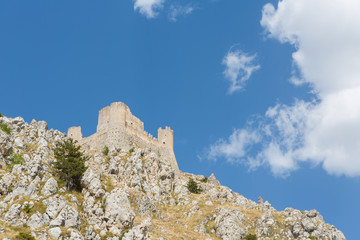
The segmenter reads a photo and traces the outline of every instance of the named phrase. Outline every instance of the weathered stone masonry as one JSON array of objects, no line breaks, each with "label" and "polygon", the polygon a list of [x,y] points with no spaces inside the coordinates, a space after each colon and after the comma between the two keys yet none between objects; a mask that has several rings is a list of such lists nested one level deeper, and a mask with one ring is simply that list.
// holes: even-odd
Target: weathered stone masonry
[{"label": "weathered stone masonry", "polygon": [[101,149],[105,146],[113,146],[117,148],[130,149],[133,144],[143,147],[148,147],[153,151],[158,153],[160,157],[167,159],[176,170],[179,170],[173,149],[173,131],[169,126],[164,129],[158,128],[158,138],[155,138],[144,130],[144,123],[132,114],[128,106],[121,102],[115,102],[110,105],[100,110],[98,118],[97,133],[83,139],[81,131],[81,127],[72,127],[68,129],[68,136],[79,142],[84,148],[91,149]]}]

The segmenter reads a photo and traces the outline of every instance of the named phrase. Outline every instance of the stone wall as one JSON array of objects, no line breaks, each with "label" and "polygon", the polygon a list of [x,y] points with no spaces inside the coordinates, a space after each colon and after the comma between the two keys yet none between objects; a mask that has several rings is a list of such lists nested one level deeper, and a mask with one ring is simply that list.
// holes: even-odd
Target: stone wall
[{"label": "stone wall", "polygon": [[76,141],[78,141],[82,140],[82,136],[81,127],[79,126],[77,127],[72,127],[68,129],[68,134],[66,135]]},{"label": "stone wall", "polygon": [[158,131],[158,138],[155,138],[144,130],[144,123],[132,114],[128,106],[121,102],[115,102],[110,105],[100,110],[98,118],[97,132],[89,137],[82,138],[81,127],[71,127],[68,131],[68,136],[79,142],[84,147],[90,149],[101,149],[105,146],[112,146],[124,149],[130,149],[133,145],[148,148],[157,153],[162,157],[168,160],[177,171],[178,167],[173,149],[173,130],[169,127],[165,127],[165,129],[159,128]]}]

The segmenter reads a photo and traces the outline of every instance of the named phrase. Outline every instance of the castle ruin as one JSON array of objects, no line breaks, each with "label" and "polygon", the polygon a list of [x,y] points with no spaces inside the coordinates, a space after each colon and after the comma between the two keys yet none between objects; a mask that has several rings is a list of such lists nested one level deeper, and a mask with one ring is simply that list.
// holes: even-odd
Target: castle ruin
[{"label": "castle ruin", "polygon": [[159,156],[169,161],[173,168],[179,171],[173,148],[173,131],[169,126],[164,129],[160,128],[158,130],[158,138],[155,138],[144,130],[144,123],[132,114],[128,106],[121,102],[115,102],[99,111],[97,130],[95,134],[85,138],[82,137],[81,127],[70,127],[68,130],[67,136],[72,138],[80,143],[84,148],[101,150],[106,146],[110,147],[111,146],[124,149],[130,149],[133,145],[148,148],[159,154]]}]

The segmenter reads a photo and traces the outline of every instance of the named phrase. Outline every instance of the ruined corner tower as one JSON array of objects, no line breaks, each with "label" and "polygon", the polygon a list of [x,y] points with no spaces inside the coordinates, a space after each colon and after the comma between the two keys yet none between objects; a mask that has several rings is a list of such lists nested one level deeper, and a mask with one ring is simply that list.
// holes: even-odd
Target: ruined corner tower
[{"label": "ruined corner tower", "polygon": [[80,143],[83,147],[91,149],[101,149],[105,146],[113,146],[117,148],[130,149],[133,144],[143,147],[148,147],[153,151],[158,153],[160,157],[168,160],[175,170],[179,171],[174,152],[173,145],[173,131],[170,127],[160,128],[158,130],[158,138],[155,138],[144,130],[144,123],[132,114],[128,106],[121,102],[115,102],[99,111],[97,130],[95,134],[85,138],[82,137],[81,127],[69,127],[67,136],[72,138]]}]

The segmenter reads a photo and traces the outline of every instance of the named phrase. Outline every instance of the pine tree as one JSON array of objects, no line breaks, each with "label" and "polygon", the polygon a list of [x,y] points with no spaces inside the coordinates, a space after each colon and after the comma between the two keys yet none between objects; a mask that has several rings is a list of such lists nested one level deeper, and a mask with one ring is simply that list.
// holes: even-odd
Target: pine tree
[{"label": "pine tree", "polygon": [[85,161],[86,161],[90,158],[86,156],[85,157],[84,153],[80,150],[80,146],[77,146],[71,137],[63,142],[58,142],[53,150],[56,161],[53,166],[57,171],[60,179],[64,180],[68,190],[73,189],[80,190],[81,186],[80,182],[83,175],[87,168],[85,165]]}]

